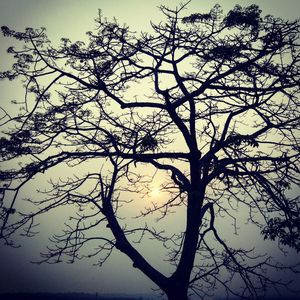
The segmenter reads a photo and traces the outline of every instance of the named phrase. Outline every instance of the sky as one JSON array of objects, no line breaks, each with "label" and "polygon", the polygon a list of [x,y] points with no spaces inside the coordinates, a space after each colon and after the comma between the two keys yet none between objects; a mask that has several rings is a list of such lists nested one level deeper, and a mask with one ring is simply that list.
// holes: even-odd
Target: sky
[{"label": "sky", "polygon": [[[132,268],[130,260],[119,253],[114,253],[109,262],[101,268],[92,265],[94,261],[81,261],[75,264],[41,265],[31,264],[30,261],[37,261],[39,257],[39,252],[45,248],[47,238],[58,218],[64,218],[50,213],[41,227],[41,234],[35,238],[28,240],[21,240],[23,247],[15,249],[0,246],[0,292],[74,292],[127,293],[131,294],[140,293],[150,293],[153,285],[142,273]],[[150,21],[159,22],[161,16],[156,6],[163,4],[171,7],[178,5],[180,1],[168,0],[150,0],[144,1],[136,0],[46,0],[0,0],[0,26],[5,25],[17,30],[21,30],[27,27],[46,27],[49,38],[56,44],[61,37],[68,37],[72,40],[84,39],[85,32],[94,28],[94,19],[97,15],[97,10],[101,9],[104,16],[111,18],[116,17],[119,22],[128,24],[133,30],[138,32],[142,30],[147,31],[150,27]],[[236,4],[247,5],[254,3],[259,4],[264,14],[271,14],[285,18],[294,19],[299,17],[300,7],[300,0],[262,0],[258,1],[226,0],[213,1],[193,0],[187,12],[207,12],[216,3],[221,4],[225,12]],[[19,96],[22,90],[14,88],[14,84],[0,83],[0,102],[6,104],[15,97]],[[10,44],[9,39],[0,36],[0,70],[5,69],[10,61],[5,51]],[[33,192],[35,187],[27,187],[27,193]],[[159,264],[159,260],[152,256],[156,264]],[[151,249],[145,249],[146,252],[151,253]],[[170,219],[171,224],[174,224],[174,220]]]}]

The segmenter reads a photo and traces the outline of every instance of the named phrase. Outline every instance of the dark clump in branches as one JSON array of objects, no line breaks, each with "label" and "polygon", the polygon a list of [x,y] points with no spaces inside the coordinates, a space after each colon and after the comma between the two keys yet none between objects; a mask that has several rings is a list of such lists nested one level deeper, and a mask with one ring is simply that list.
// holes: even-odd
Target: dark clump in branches
[{"label": "dark clump in branches", "polygon": [[262,21],[260,16],[261,12],[261,11],[257,5],[252,5],[248,7],[244,8],[243,9],[240,5],[236,5],[234,9],[230,10],[228,14],[224,20],[225,26],[230,27],[228,28],[235,27],[248,28],[255,31],[258,31],[261,21]]},{"label": "dark clump in branches", "polygon": [[283,245],[287,245],[296,249],[298,253],[300,250],[300,221],[298,213],[296,216],[293,216],[293,219],[283,220],[279,217],[269,219],[267,226],[263,229],[262,234],[264,235],[264,239],[269,239],[274,240],[278,238],[280,243]]},{"label": "dark clump in branches", "polygon": [[[25,93],[24,99],[13,104],[19,107],[19,113],[13,116],[4,106],[1,110],[1,125],[3,130],[0,145],[3,167],[0,173],[1,183],[0,196],[1,238],[8,244],[13,244],[13,236],[20,232],[30,237],[36,230],[35,225],[42,215],[52,210],[60,209],[66,216],[66,227],[61,234],[54,235],[47,252],[42,255],[43,262],[56,263],[68,258],[71,263],[78,259],[95,257],[101,266],[116,248],[131,259],[134,267],[143,272],[171,300],[186,300],[191,293],[204,300],[220,287],[226,293],[242,299],[261,299],[270,287],[286,286],[286,282],[272,278],[272,269],[298,271],[294,266],[284,266],[274,261],[270,255],[261,256],[259,250],[247,245],[243,226],[246,222],[260,238],[275,241],[283,251],[299,251],[299,196],[299,124],[300,119],[299,86],[300,78],[299,21],[287,21],[269,16],[263,17],[258,6],[253,5],[243,8],[237,5],[225,15],[217,4],[208,13],[185,15],[186,3],[175,10],[161,6],[164,22],[152,25],[152,32],[137,34],[114,20],[110,22],[100,15],[96,20],[96,31],[87,33],[88,42],[72,41],[64,37],[58,47],[53,47],[47,37],[44,29],[27,29],[22,33],[2,26],[3,34],[25,45],[20,50],[17,45],[7,50],[16,59],[11,69],[0,73],[0,79],[23,80]],[[165,258],[173,268],[171,274],[165,274],[152,266],[135,244],[142,243],[144,239],[152,240],[155,246],[166,250]],[[159,221],[169,217],[171,212],[181,217],[184,212],[186,223],[183,228],[164,228]],[[48,179],[36,200],[33,194],[28,200],[23,194],[23,187],[39,180]],[[160,200],[150,199],[153,176],[159,183]],[[243,239],[239,247],[235,247],[233,237]],[[176,226],[181,224],[182,218],[178,216]]]}]

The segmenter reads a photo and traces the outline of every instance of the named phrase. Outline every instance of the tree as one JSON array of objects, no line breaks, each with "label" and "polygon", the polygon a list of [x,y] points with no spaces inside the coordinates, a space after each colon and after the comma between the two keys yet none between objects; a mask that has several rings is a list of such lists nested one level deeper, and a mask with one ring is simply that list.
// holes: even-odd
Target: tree
[{"label": "tree", "polygon": [[[299,251],[299,197],[295,196],[299,178],[299,23],[262,15],[256,4],[243,8],[237,5],[224,16],[220,6],[214,6],[209,13],[196,13],[185,17],[184,10],[188,2],[175,9],[160,7],[166,21],[152,26],[153,32],[137,35],[115,21],[108,21],[100,15],[96,20],[97,32],[88,32],[88,44],[63,38],[59,47],[53,47],[42,29],[27,28],[24,32],[17,32],[3,25],[3,34],[25,43],[22,49],[8,48],[16,61],[10,70],[1,73],[1,78],[11,80],[22,78],[26,92],[24,101],[14,103],[22,107],[18,116],[12,116],[2,108],[2,126],[4,133],[0,140],[1,156],[5,167],[0,174],[3,184],[1,190],[1,239],[12,245],[12,235],[24,228],[27,236],[34,234],[36,217],[62,206],[70,206],[70,216],[62,235],[53,235],[54,245],[42,256],[45,262],[58,262],[67,255],[71,262],[86,256],[101,256],[100,265],[115,248],[126,254],[137,268],[152,280],[170,299],[186,299],[193,292],[203,299],[221,284],[226,292],[244,299],[254,299],[262,296],[269,286],[286,284],[269,277],[268,268],[284,269],[285,266],[274,263],[269,256],[258,256],[254,251],[232,246],[225,240],[219,221],[233,222],[232,231],[238,233],[239,209],[247,210],[249,222],[257,226],[265,239],[277,240],[279,247],[290,247]],[[165,219],[171,211],[185,210],[186,222],[184,230],[171,235],[156,229],[153,223],[130,227],[121,211],[134,195],[136,201],[146,199],[154,170],[165,176],[159,188],[165,196],[163,201],[145,207],[137,217],[148,219],[152,215]],[[148,262],[133,242],[140,242],[147,237],[154,238],[168,250],[168,259],[174,270],[170,277],[162,274]],[[58,168],[64,168],[65,177],[51,175],[50,188],[37,199],[19,199],[18,192],[36,177],[45,176]],[[241,282],[241,289],[229,283],[237,277]],[[19,201],[27,201],[29,209],[18,206]],[[97,241],[97,248],[85,247]]]}]

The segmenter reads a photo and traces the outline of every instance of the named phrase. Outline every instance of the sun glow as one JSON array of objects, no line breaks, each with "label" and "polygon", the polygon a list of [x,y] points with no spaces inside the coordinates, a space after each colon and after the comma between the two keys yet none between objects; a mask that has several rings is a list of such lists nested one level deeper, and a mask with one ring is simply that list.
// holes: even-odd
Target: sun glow
[{"label": "sun glow", "polygon": [[159,188],[157,187],[153,187],[151,192],[150,195],[151,197],[155,198],[159,197],[160,193],[161,193]]}]

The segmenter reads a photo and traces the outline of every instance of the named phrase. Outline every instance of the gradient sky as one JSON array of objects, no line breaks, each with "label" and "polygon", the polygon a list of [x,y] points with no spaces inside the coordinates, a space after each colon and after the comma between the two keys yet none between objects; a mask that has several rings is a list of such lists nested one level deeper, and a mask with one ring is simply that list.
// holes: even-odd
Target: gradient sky
[{"label": "gradient sky", "polygon": [[[69,292],[76,292],[131,293],[144,293],[151,292],[152,283],[140,272],[132,268],[130,260],[121,254],[114,253],[108,263],[101,268],[92,266],[93,261],[84,261],[71,265],[67,264],[49,265],[36,265],[28,263],[38,259],[39,252],[45,248],[48,234],[53,231],[54,224],[58,222],[57,218],[64,218],[50,213],[41,227],[41,234],[35,238],[22,241],[24,247],[16,249],[0,246],[0,292],[16,292],[20,291],[35,292]],[[50,39],[56,44],[61,37],[68,37],[72,40],[84,39],[85,32],[94,28],[94,19],[97,15],[97,10],[101,9],[104,16],[109,18],[116,17],[120,23],[126,23],[134,30],[138,31],[150,29],[149,21],[159,22],[161,16],[156,8],[161,4],[172,6],[178,5],[179,1],[169,0],[53,0],[0,0],[0,25],[6,25],[17,30],[21,30],[26,27],[46,27]],[[285,18],[294,19],[299,17],[300,5],[299,0],[262,0],[258,1],[226,0],[213,1],[193,0],[189,7],[189,12],[206,12],[216,3],[221,4],[225,12],[236,4],[247,5],[254,3],[259,4],[264,14],[271,14]],[[6,104],[16,97],[22,95],[22,90],[13,87],[20,86],[10,83],[2,83],[0,85],[0,102]],[[5,51],[11,43],[10,39],[0,36],[0,71],[9,66],[9,58]],[[27,193],[34,192],[35,188],[28,186]],[[158,259],[155,263],[159,263]]]}]

